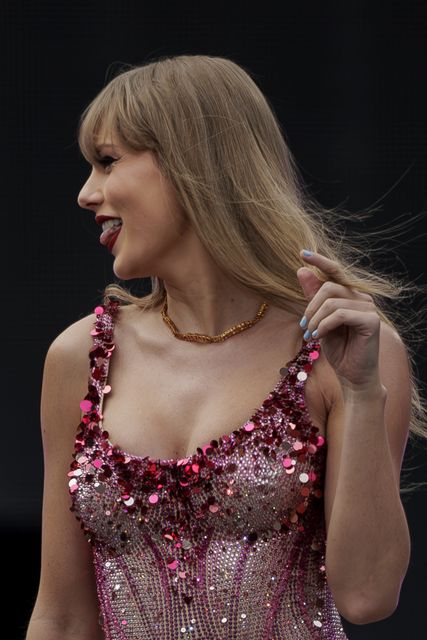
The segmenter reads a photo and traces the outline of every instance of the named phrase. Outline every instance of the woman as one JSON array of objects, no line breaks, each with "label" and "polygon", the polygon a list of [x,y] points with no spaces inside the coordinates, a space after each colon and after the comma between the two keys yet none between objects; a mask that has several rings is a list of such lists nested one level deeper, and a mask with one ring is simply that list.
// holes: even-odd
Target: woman
[{"label": "woman", "polygon": [[[41,583],[27,638],[35,640],[50,629],[61,629],[61,637],[124,639],[213,639],[346,638],[339,615],[358,625],[384,619],[394,612],[410,558],[410,536],[398,488],[401,466],[409,431],[425,436],[422,413],[415,419],[411,405],[422,409],[407,349],[382,301],[400,291],[391,278],[354,266],[351,243],[345,243],[331,215],[306,195],[272,109],[248,73],[232,61],[218,57],[182,55],[131,68],[114,78],[87,107],[80,122],[79,146],[93,169],[77,200],[104,227],[100,240],[114,255],[113,271],[120,280],[151,277],[152,292],[140,298],[114,284],[107,287],[102,305],[61,334],[50,347],[46,360],[42,396],[45,486]],[[80,423],[58,428],[54,397],[62,371],[69,371],[67,401],[81,409]],[[63,490],[65,478],[69,484],[69,502]]]}]

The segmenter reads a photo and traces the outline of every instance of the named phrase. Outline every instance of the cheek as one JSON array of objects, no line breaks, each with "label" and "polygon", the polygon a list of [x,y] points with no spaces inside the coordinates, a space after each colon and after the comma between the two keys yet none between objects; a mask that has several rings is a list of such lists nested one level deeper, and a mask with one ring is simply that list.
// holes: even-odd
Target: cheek
[{"label": "cheek", "polygon": [[104,187],[104,197],[106,205],[106,211],[108,211],[108,205],[111,205],[113,214],[120,215],[126,206],[126,192],[123,187],[117,179],[111,179]]},{"label": "cheek", "polygon": [[165,217],[165,224],[170,230],[172,232],[181,237],[190,226],[189,220],[182,207],[181,207],[173,193],[167,193],[163,195]]}]

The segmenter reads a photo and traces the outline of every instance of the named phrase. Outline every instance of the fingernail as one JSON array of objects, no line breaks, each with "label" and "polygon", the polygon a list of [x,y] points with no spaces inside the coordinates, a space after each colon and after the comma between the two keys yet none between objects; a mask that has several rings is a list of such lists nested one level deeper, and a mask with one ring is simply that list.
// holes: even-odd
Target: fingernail
[{"label": "fingernail", "polygon": [[307,257],[313,255],[313,252],[305,249],[303,251],[303,255]]},{"label": "fingernail", "polygon": [[307,319],[306,316],[303,316],[302,319],[301,319],[299,324],[301,328],[304,328],[305,327],[307,323]]},{"label": "fingernail", "polygon": [[308,341],[310,337],[311,332],[308,329],[304,334],[304,340]]},{"label": "fingernail", "polygon": [[312,336],[313,338],[317,337],[318,333],[318,330],[317,329],[312,332]]}]

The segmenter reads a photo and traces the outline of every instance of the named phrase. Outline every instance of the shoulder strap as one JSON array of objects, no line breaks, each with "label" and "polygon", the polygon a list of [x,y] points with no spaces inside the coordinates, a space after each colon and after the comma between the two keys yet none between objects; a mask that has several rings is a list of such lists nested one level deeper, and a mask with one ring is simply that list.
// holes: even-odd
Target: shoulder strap
[{"label": "shoulder strap", "polygon": [[279,386],[278,393],[284,393],[285,388],[292,387],[298,395],[304,392],[305,383],[313,367],[313,363],[319,358],[321,349],[320,340],[313,339],[308,342],[304,341],[300,349],[294,357],[286,363],[286,365],[279,370],[283,380]]},{"label": "shoulder strap", "polygon": [[277,393],[289,408],[291,407],[292,421],[296,424],[300,424],[301,431],[306,433],[306,437],[310,437],[312,426],[305,399],[305,385],[314,363],[319,358],[321,347],[320,340],[311,340],[304,343],[294,358],[287,362],[285,367],[279,371],[283,377]]},{"label": "shoulder strap", "polygon": [[115,347],[113,340],[113,333],[116,314],[121,302],[106,296],[106,302],[102,305],[95,307],[94,312],[97,318],[91,331],[93,339],[93,345],[89,352],[90,372],[88,378],[88,392],[84,399],[80,402],[80,407],[82,411],[81,420],[86,416],[86,421],[98,421],[101,409],[103,393],[110,391],[105,385],[107,380],[109,364],[109,360]]},{"label": "shoulder strap", "polygon": [[295,386],[299,388],[303,387],[313,367],[313,363],[319,358],[321,349],[320,340],[311,340],[307,342],[304,342],[300,350],[296,355],[294,359],[289,362],[289,370],[295,378]]}]

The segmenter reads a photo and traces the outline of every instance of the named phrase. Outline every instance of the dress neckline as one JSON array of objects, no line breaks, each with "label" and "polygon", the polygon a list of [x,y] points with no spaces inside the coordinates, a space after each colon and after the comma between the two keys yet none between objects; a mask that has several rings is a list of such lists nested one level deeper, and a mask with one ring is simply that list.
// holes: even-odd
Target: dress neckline
[{"label": "dress neckline", "polygon": [[[135,462],[144,462],[158,466],[179,466],[184,464],[195,463],[199,460],[205,457],[207,448],[212,448],[211,442],[228,440],[236,434],[248,433],[256,429],[256,421],[258,417],[262,413],[274,394],[278,393],[287,380],[291,372],[292,367],[297,363],[302,356],[311,352],[316,352],[316,359],[320,348],[320,340],[312,339],[306,342],[303,340],[303,344],[293,358],[284,365],[285,371],[284,375],[281,375],[278,381],[274,387],[267,395],[261,404],[245,422],[231,432],[220,436],[200,446],[196,447],[196,451],[185,457],[181,458],[154,458],[148,455],[139,456],[126,451],[118,445],[111,442],[108,436],[108,427],[105,427],[103,419],[99,419],[99,425],[102,431],[107,433],[105,440],[115,453],[115,455],[124,456]],[[114,344],[113,337],[113,331],[116,317],[112,317],[110,306],[111,298],[108,303],[104,308],[112,320],[111,336],[108,340],[110,345]],[[103,406],[104,392],[104,388],[107,383],[109,370],[110,358],[108,364],[101,393],[100,405]],[[307,411],[307,422],[310,427],[317,431],[321,430],[312,421]],[[121,305],[121,300],[119,304],[116,309],[120,309]],[[322,436],[323,440],[326,442],[326,436]],[[305,400],[304,407],[306,409]],[[322,446],[321,450],[325,450]]]}]

